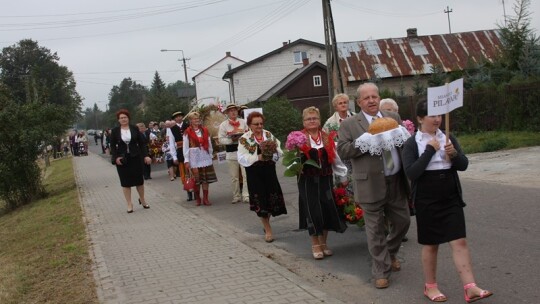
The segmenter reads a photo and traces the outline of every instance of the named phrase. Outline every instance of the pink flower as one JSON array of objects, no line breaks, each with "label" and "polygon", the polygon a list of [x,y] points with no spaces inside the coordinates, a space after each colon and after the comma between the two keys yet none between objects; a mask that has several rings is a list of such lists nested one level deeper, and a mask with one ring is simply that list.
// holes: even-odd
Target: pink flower
[{"label": "pink flower", "polygon": [[415,126],[413,122],[409,120],[404,120],[402,123],[403,127],[405,127],[410,134],[413,135],[415,131]]},{"label": "pink flower", "polygon": [[302,146],[306,144],[307,140],[307,138],[305,134],[300,131],[292,131],[287,137],[286,143],[285,146],[287,150],[291,150],[302,147]]}]

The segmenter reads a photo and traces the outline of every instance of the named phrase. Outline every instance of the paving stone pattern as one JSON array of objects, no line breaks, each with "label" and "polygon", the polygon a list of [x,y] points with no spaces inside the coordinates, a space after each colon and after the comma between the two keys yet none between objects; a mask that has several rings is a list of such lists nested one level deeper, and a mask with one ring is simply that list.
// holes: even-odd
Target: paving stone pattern
[{"label": "paving stone pattern", "polygon": [[[171,198],[160,195],[147,184],[145,188],[147,201],[151,204],[151,209],[144,209],[137,202],[138,195],[134,187],[132,191],[135,212],[128,214],[126,206],[115,168],[103,158],[91,153],[86,157],[73,158],[76,178],[86,222],[92,257],[94,261],[94,273],[98,286],[98,295],[101,303],[333,303],[342,303],[320,291],[301,278],[233,238],[221,233],[209,223],[194,214]],[[184,197],[184,193],[179,193],[179,197]]]}]

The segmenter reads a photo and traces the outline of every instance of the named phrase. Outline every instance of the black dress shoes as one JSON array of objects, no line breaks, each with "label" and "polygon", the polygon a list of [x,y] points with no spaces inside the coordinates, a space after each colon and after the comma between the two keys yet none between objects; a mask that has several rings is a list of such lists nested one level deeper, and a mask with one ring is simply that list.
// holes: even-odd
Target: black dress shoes
[{"label": "black dress shoes", "polygon": [[151,207],[147,204],[142,204],[141,200],[139,198],[138,200],[139,204],[142,205],[144,209],[148,209]]}]

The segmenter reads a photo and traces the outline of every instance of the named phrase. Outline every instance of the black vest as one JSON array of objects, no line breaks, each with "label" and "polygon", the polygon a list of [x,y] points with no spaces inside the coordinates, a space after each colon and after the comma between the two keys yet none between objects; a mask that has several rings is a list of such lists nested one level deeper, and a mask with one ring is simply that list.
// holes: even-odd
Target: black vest
[{"label": "black vest", "polygon": [[184,125],[182,124],[182,128],[175,124],[174,126],[170,128],[172,133],[174,137],[174,141],[176,142],[184,140],[183,139],[183,133],[185,129],[183,127]]}]

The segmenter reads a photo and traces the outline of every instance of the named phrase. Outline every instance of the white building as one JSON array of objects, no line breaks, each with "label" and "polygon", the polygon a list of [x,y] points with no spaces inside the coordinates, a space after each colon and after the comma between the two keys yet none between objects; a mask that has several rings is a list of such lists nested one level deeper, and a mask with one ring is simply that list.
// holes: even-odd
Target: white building
[{"label": "white building", "polygon": [[213,99],[215,103],[219,102],[223,105],[231,103],[231,98],[232,94],[230,92],[229,82],[222,79],[223,75],[228,71],[233,69],[245,63],[246,62],[233,56],[232,57],[230,52],[226,52],[226,56],[193,77],[192,78],[196,88],[196,96],[197,100],[205,104],[209,103],[209,100]]},{"label": "white building", "polygon": [[326,66],[326,60],[325,45],[303,39],[299,39],[291,43],[284,42],[282,47],[228,71],[222,76],[224,80],[228,80],[232,82],[231,93],[233,102],[240,105],[248,103],[256,100],[292,72],[303,66],[303,59],[308,58],[310,62],[319,62]]}]

